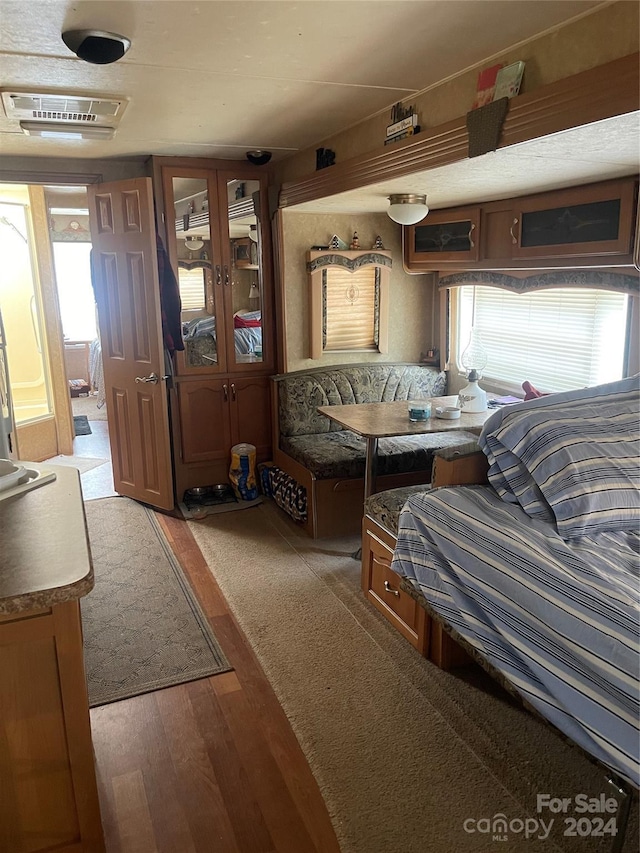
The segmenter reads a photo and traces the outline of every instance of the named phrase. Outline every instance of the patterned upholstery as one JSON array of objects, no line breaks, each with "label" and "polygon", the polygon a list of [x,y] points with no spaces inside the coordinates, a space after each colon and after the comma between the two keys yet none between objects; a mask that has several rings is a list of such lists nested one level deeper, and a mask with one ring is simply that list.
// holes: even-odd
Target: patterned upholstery
[{"label": "patterned upholstery", "polygon": [[286,437],[323,434],[342,430],[340,426],[316,411],[318,406],[416,399],[445,395],[446,391],[446,374],[424,365],[390,364],[372,364],[368,365],[349,365],[306,371],[300,371],[285,375],[277,379],[280,435]]},{"label": "patterned upholstery", "polygon": [[[387,490],[373,494],[365,500],[364,513],[395,535],[397,535],[399,516],[408,498],[417,493],[428,491],[432,486],[425,484],[416,485]],[[436,449],[433,455],[449,460],[478,452],[479,448],[477,436],[472,436],[462,431],[456,434],[464,440],[457,445],[453,444]],[[450,433],[452,439],[456,433]]]},{"label": "patterned upholstery", "polygon": [[275,465],[267,468],[268,486],[265,490],[284,511],[292,518],[297,521],[304,522],[307,517],[307,493],[305,488],[297,483],[295,479]]},{"label": "patterned upholstery", "polygon": [[[364,477],[366,448],[366,440],[348,430],[342,430],[318,435],[298,435],[281,439],[281,449],[314,474],[317,479],[348,478]],[[435,450],[444,446],[452,451],[459,447],[465,447],[478,440],[473,434],[463,431],[450,432],[379,439],[377,475],[393,474],[424,470],[430,470]]]},{"label": "patterned upholstery", "polygon": [[381,525],[395,535],[397,534],[400,513],[409,497],[417,493],[429,491],[430,487],[427,483],[388,490],[373,494],[365,501],[364,508],[365,514],[371,517]]}]

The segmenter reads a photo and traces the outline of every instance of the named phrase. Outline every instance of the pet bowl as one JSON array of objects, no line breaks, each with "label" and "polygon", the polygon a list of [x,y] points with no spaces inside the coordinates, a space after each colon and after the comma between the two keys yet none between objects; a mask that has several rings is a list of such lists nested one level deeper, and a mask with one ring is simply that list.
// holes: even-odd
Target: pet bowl
[{"label": "pet bowl", "polygon": [[210,487],[211,493],[215,496],[219,496],[217,497],[223,496],[229,493],[230,488],[229,484],[217,484]]},{"label": "pet bowl", "polygon": [[201,498],[205,496],[210,493],[210,487],[206,486],[202,486],[200,487],[194,487],[189,489],[185,492],[185,496],[191,498]]}]

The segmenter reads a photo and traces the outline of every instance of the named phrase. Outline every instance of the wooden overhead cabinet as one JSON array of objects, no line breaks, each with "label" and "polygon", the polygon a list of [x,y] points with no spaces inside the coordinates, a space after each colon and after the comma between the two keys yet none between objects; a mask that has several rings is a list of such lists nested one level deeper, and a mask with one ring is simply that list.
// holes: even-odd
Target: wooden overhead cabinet
[{"label": "wooden overhead cabinet", "polygon": [[550,259],[564,257],[626,255],[631,252],[635,201],[635,181],[622,180],[580,187],[514,200],[512,224],[510,230],[512,241],[512,257],[519,259]]},{"label": "wooden overhead cabinet", "polygon": [[634,241],[636,232],[637,176],[460,208],[438,210],[428,214],[424,221],[405,229],[405,267],[412,272],[463,269],[521,269],[603,266],[633,266]]},{"label": "wooden overhead cabinet", "polygon": [[438,210],[431,213],[421,222],[407,229],[408,233],[407,245],[408,253],[407,262],[410,267],[413,263],[431,262],[435,263],[448,262],[476,262],[479,256],[480,218],[480,205],[446,210]]}]

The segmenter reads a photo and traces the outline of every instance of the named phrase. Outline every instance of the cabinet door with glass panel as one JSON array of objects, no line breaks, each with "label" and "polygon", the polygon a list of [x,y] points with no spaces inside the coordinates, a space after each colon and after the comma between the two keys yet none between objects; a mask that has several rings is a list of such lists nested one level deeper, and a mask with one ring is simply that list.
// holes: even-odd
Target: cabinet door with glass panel
[{"label": "cabinet door with glass panel", "polygon": [[480,206],[433,211],[422,222],[405,229],[405,260],[409,269],[419,269],[421,263],[427,263],[432,269],[434,261],[438,263],[454,261],[477,261],[479,256],[480,218]]},{"label": "cabinet door with glass panel", "polygon": [[209,373],[227,370],[224,277],[224,256],[221,232],[216,174],[210,170],[190,167],[180,168],[163,168],[163,190],[166,214],[167,248],[171,263],[177,275],[181,301],[181,321],[184,351],[178,353],[178,373]]},{"label": "cabinet door with glass panel", "polygon": [[260,194],[261,178],[244,177],[244,169],[233,172],[196,168],[163,167],[163,191],[167,215],[169,252],[173,268],[177,271],[182,307],[182,325],[184,352],[178,354],[178,374],[190,374],[247,371],[273,362],[265,346],[264,325],[271,320],[269,302],[265,297],[264,269],[265,238],[260,228],[258,215],[264,194]]},{"label": "cabinet door with glass panel", "polygon": [[226,299],[229,306],[227,317],[227,357],[230,370],[243,373],[261,369],[273,363],[273,344],[269,330],[272,326],[271,303],[269,297],[270,289],[267,285],[265,259],[268,255],[268,228],[263,228],[262,223],[268,221],[268,211],[262,207],[266,204],[266,186],[262,186],[264,180],[240,169],[236,171],[222,171],[218,173],[218,188],[220,203],[220,218],[225,221],[226,241],[223,279]]}]

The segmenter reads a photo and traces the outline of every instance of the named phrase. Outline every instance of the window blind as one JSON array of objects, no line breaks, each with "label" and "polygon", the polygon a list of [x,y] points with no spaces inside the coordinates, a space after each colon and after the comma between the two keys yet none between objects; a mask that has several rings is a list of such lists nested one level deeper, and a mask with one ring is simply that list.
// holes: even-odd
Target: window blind
[{"label": "window blind", "polygon": [[336,267],[327,271],[323,294],[325,306],[324,350],[362,350],[375,349],[377,345],[377,290],[375,269],[368,267],[353,272]]},{"label": "window blind", "polygon": [[541,390],[550,392],[568,390],[615,380],[622,377],[628,304],[628,296],[611,291],[573,288],[543,290],[519,295],[496,287],[458,287],[458,308],[457,363],[462,370],[460,357],[468,343],[472,325],[479,332],[489,360],[482,375],[500,384],[520,388],[523,381],[528,380]]},{"label": "window blind", "polygon": [[180,267],[178,271],[179,275],[178,280],[181,302],[182,311],[193,310],[202,310],[205,306],[205,289],[204,270],[201,268],[196,268],[189,270]]}]

